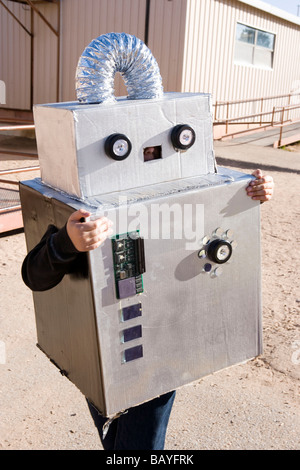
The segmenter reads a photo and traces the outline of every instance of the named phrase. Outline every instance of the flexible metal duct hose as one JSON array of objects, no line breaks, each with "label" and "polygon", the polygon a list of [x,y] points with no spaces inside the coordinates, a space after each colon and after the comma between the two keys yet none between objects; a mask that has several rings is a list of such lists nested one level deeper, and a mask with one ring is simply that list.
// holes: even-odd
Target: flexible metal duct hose
[{"label": "flexible metal duct hose", "polygon": [[132,35],[121,33],[108,33],[100,36],[92,41],[84,51],[78,62],[76,73],[76,88],[77,100],[82,103],[109,103],[116,102],[114,95],[114,77],[118,71],[123,77],[128,93],[128,99],[136,100],[139,99],[153,99],[162,97],[163,93],[162,81],[158,65],[149,48],[139,39]]}]

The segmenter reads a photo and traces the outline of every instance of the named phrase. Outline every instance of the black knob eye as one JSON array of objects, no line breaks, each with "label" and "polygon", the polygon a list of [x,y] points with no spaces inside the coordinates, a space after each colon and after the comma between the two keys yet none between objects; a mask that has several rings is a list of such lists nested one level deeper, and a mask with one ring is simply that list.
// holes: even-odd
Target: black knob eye
[{"label": "black knob eye", "polygon": [[171,133],[171,140],[174,147],[175,148],[183,150],[187,150],[188,149],[194,144],[195,140],[195,133],[193,129],[189,126],[187,125],[178,125],[173,128],[173,129]]},{"label": "black knob eye", "polygon": [[106,139],[105,144],[105,151],[107,155],[115,160],[120,161],[126,159],[129,155],[131,151],[132,147],[130,140],[126,136],[122,134],[112,134]]},{"label": "black knob eye", "polygon": [[209,245],[207,249],[207,256],[208,256],[210,260],[219,264],[222,264],[226,262],[230,259],[232,252],[232,247],[230,243],[224,240],[220,239],[217,239],[212,241]]}]

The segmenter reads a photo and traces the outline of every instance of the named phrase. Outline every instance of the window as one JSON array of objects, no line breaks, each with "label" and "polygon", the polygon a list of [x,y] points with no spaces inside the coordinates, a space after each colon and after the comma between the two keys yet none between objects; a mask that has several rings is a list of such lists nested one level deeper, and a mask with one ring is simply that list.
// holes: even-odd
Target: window
[{"label": "window", "polygon": [[252,65],[261,68],[273,69],[273,59],[275,40],[275,35],[271,33],[250,27],[240,23],[237,23],[236,32],[235,57],[235,63]]}]

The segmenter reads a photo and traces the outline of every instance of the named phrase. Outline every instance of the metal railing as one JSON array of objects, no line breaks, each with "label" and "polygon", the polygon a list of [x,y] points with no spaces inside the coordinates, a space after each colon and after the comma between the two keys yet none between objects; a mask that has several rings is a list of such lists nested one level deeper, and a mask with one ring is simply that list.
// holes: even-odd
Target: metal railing
[{"label": "metal railing", "polygon": [[[296,109],[300,103],[300,92],[295,93],[291,93],[283,95],[278,95],[255,98],[251,98],[243,100],[223,101],[216,101],[214,108],[214,124],[225,124],[226,128],[226,135],[228,132],[229,124],[236,123],[239,121],[244,120],[243,124],[253,124],[257,123],[259,128],[260,127],[267,123],[273,125],[275,120],[275,115],[285,110],[292,109]],[[246,112],[238,111],[235,116],[231,116],[232,112],[231,111],[232,108],[245,108],[245,104],[249,104],[251,103],[255,104],[255,107],[261,108],[256,112]],[[264,119],[262,117],[270,115],[270,119]],[[297,100],[297,103],[292,103],[293,98]],[[280,104],[275,103],[280,100]],[[265,109],[267,104],[268,108],[266,111]],[[280,118],[278,122],[283,121]]]},{"label": "metal railing", "polygon": [[[276,143],[276,147],[281,147],[283,138],[283,128],[289,125],[294,124],[299,122],[300,124],[300,119],[294,120],[296,119],[292,120],[287,119],[285,122],[284,118],[284,114],[287,110],[287,116],[288,118],[289,111],[295,109],[300,109],[300,105],[296,106],[289,106],[283,107],[281,111],[282,113],[281,123],[277,124],[276,127],[280,127],[280,130],[278,142]],[[299,135],[300,134],[296,134],[296,137],[298,141]]]},{"label": "metal railing", "polygon": [[[34,124],[10,124],[12,125],[1,126],[0,124],[0,133],[4,131],[26,130],[32,130],[36,129]],[[30,158],[38,158],[38,155],[35,153],[22,152],[7,150],[8,149],[2,150],[0,148],[0,154],[4,154],[12,156],[22,156]],[[5,122],[14,121],[11,119],[7,119],[1,118],[0,121]],[[22,120],[21,120],[17,120],[15,121],[22,122]]]},{"label": "metal railing", "polygon": [[[35,171],[40,169],[40,167],[38,166],[31,166],[33,167],[28,167],[15,169],[7,170],[1,170],[0,173],[0,183],[4,184],[11,185],[19,186],[19,181],[3,178],[2,177],[2,176],[9,175],[31,171]],[[11,206],[7,206],[0,208],[0,214],[18,210],[21,210],[21,206],[19,203]]]},{"label": "metal railing", "polygon": [[[6,170],[0,170],[0,177],[5,175],[9,175],[19,173],[30,171],[34,171],[39,170],[40,167],[38,166],[32,166],[30,167],[21,168]],[[14,184],[18,185],[19,183],[19,181],[4,179],[0,178],[0,182],[5,183]]]},{"label": "metal railing", "polygon": [[[287,102],[280,105],[281,106],[288,106],[293,104],[291,101],[293,97],[299,96],[299,104],[300,102],[300,92],[293,93],[263,97],[255,98],[244,99],[238,100],[216,101],[214,107],[215,107],[214,114],[214,118],[215,122],[223,122],[229,119],[230,109],[233,105],[239,105],[247,103],[260,103],[260,113],[264,113],[263,112],[263,108],[265,104],[270,101],[281,100],[286,100]],[[218,113],[219,109],[224,107],[226,108],[226,114],[225,118],[223,117],[219,118]],[[271,109],[274,107],[272,105]],[[270,114],[270,109],[269,112]]]},{"label": "metal railing", "polygon": [[[19,181],[1,177],[7,176],[30,171],[35,171],[40,169],[39,165],[21,168],[9,169],[4,170],[0,170],[0,183],[6,185],[6,188],[10,186],[19,186]],[[4,218],[6,214],[15,212],[21,210],[21,205],[19,200],[15,199],[13,203],[5,197],[5,189],[1,188],[2,197],[0,211],[0,217],[2,214]],[[0,131],[9,131],[22,130],[35,129],[34,124],[15,124],[15,122],[27,122],[24,120],[17,120],[9,119],[2,118],[0,121],[7,123],[12,122],[12,124],[1,126],[0,124]],[[31,158],[38,158],[38,155],[34,153],[22,152],[19,151],[2,149],[0,150],[0,154],[18,157]]]},{"label": "metal railing", "polygon": [[[226,101],[216,101],[214,112],[214,124],[216,125],[225,124],[225,133],[223,137],[233,137],[239,134],[250,132],[270,127],[281,126],[280,140],[282,136],[282,129],[286,124],[299,121],[296,119],[291,120],[291,112],[294,110],[300,109],[300,92],[282,95],[279,95],[242,100]],[[231,107],[244,105],[248,103],[255,103],[260,106],[260,112],[252,112],[244,113],[240,112],[234,117],[230,116]],[[230,124],[251,124],[253,126],[236,132],[229,132],[229,128]],[[283,104],[277,105],[272,104],[275,100],[286,100],[287,102]],[[271,102],[268,110],[264,111],[265,103]],[[292,102],[293,97],[299,97],[298,101],[295,105]],[[223,116],[219,117],[220,109],[223,109]],[[295,114],[300,117],[300,113]],[[258,124],[254,128],[253,124]],[[265,118],[269,115],[269,119]],[[275,118],[279,115],[278,119]]]},{"label": "metal railing", "polygon": [[[0,123],[2,122],[6,123],[11,121],[13,124],[6,125],[2,125],[0,124],[0,133],[4,131],[26,130],[34,130],[36,126],[32,123],[33,124],[15,124],[15,122],[28,122],[28,121],[20,119],[21,120],[17,119],[16,120],[9,118],[0,118]],[[38,155],[35,153],[20,152],[16,151],[6,150],[8,149],[2,150],[0,148],[0,154],[5,154],[13,156],[21,156],[33,158],[38,158]]]}]

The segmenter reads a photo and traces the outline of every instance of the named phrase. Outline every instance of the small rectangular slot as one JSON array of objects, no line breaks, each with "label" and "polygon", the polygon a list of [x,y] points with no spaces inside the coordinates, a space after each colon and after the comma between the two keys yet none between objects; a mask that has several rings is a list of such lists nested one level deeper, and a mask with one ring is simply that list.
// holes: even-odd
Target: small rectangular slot
[{"label": "small rectangular slot", "polygon": [[141,274],[145,273],[146,269],[145,264],[145,260],[144,243],[144,239],[140,237],[135,240],[135,248],[136,266],[137,274]]},{"label": "small rectangular slot", "polygon": [[122,362],[124,363],[129,362],[136,359],[143,357],[143,346],[141,345],[139,345],[132,348],[126,349],[122,354]]},{"label": "small rectangular slot", "polygon": [[151,161],[157,159],[161,159],[162,157],[162,147],[160,146],[155,146],[151,147],[148,147],[144,148],[143,152],[144,156],[144,162]]},{"label": "small rectangular slot", "polygon": [[122,331],[121,336],[121,341],[125,343],[126,342],[131,341],[138,338],[142,337],[142,326],[140,325],[136,325],[138,326],[131,327],[126,329]]},{"label": "small rectangular slot", "polygon": [[131,277],[131,278],[119,280],[117,284],[118,286],[119,298],[121,299],[136,295],[136,282],[135,277]]},{"label": "small rectangular slot", "polygon": [[133,306],[124,307],[121,312],[121,318],[124,322],[134,318],[138,317],[142,315],[142,307],[141,303],[137,303],[139,304],[131,305]]}]

